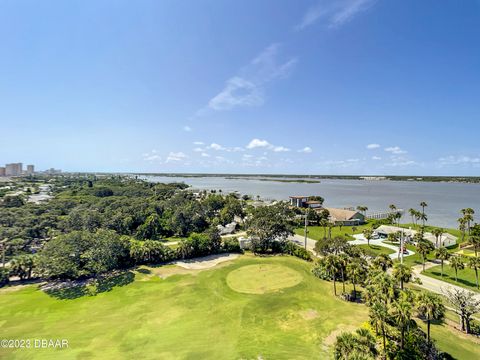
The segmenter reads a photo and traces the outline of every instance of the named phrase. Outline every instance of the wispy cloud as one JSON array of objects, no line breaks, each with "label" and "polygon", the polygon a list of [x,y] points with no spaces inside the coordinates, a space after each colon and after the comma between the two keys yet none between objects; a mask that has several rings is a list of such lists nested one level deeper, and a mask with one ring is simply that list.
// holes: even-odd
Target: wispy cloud
[{"label": "wispy cloud", "polygon": [[186,125],[183,127],[183,130],[187,132],[191,132],[192,130],[192,128],[190,126]]},{"label": "wispy cloud", "polygon": [[365,147],[368,149],[375,149],[380,148],[380,145],[375,143],[371,143],[373,144],[369,144]]},{"label": "wispy cloud", "polygon": [[377,0],[321,0],[314,6],[308,9],[299,23],[294,27],[297,31],[302,30],[314,24],[320,20],[324,20],[329,28],[333,28],[338,27],[351,20],[358,14],[368,9],[375,4]]},{"label": "wispy cloud", "polygon": [[372,156],[372,158],[371,159],[375,161],[378,161],[382,159],[381,157],[377,156]]},{"label": "wispy cloud", "polygon": [[402,149],[398,146],[392,146],[394,147],[389,147],[385,148],[385,151],[394,154],[398,155],[401,154],[406,154],[407,152],[407,151]]},{"label": "wispy cloud", "polygon": [[297,61],[296,57],[281,61],[279,58],[279,52],[280,44],[275,43],[267,47],[236,75],[227,80],[223,89],[209,101],[207,107],[200,110],[198,114],[204,114],[207,110],[220,111],[230,110],[239,107],[245,107],[258,106],[264,104],[264,93],[266,85],[275,80],[287,77]]},{"label": "wispy cloud", "polygon": [[166,162],[166,163],[175,162],[179,162],[184,160],[189,157],[188,156],[182,152],[170,152],[167,157]]},{"label": "wispy cloud", "polygon": [[161,157],[157,152],[158,151],[154,149],[149,152],[142,154],[142,157],[144,161],[150,161],[148,162],[157,161],[161,161],[162,158]]},{"label": "wispy cloud", "polygon": [[196,141],[192,143],[195,145],[204,145],[204,142],[200,141]]},{"label": "wispy cloud", "polygon": [[456,165],[467,165],[480,166],[480,157],[461,156],[457,156],[449,155],[451,156],[442,157],[438,159],[437,164],[441,166]]},{"label": "wispy cloud", "polygon": [[311,147],[307,146],[302,149],[298,150],[298,152],[303,153],[310,153],[314,150],[311,149]]}]

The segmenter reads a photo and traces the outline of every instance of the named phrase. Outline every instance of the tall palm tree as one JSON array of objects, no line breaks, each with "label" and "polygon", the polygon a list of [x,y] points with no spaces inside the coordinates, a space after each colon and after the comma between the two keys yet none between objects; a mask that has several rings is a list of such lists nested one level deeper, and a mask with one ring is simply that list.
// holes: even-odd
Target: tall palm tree
[{"label": "tall palm tree", "polygon": [[340,275],[342,282],[342,292],[344,293],[346,292],[345,287],[345,283],[346,277],[347,267],[349,263],[350,259],[348,255],[344,253],[338,255],[338,258]]},{"label": "tall palm tree", "polygon": [[475,254],[475,258],[476,257],[478,256],[478,252],[480,249],[480,235],[474,234],[476,235],[470,235],[469,240],[468,238],[468,243],[473,246]]},{"label": "tall palm tree", "polygon": [[359,205],[358,207],[357,205],[357,210],[361,212],[364,216],[366,216],[366,212],[368,209],[368,207],[367,206]]},{"label": "tall palm tree", "polygon": [[444,263],[444,261],[449,259],[450,258],[450,254],[446,248],[444,247],[440,247],[435,250],[434,253],[435,258],[440,260],[441,262],[441,277],[443,277]]},{"label": "tall palm tree", "polygon": [[392,303],[391,312],[392,320],[397,324],[400,329],[401,337],[401,344],[400,346],[403,351],[404,348],[405,332],[410,324],[411,323],[412,309],[412,305],[411,301],[404,296],[397,300]]},{"label": "tall palm tree", "polygon": [[423,226],[425,226],[425,222],[427,219],[426,215],[425,214],[425,207],[429,206],[428,205],[425,201],[422,201],[420,204],[420,205],[422,208],[422,217],[421,219],[423,223]]},{"label": "tall palm tree", "polygon": [[475,256],[476,257],[470,257],[468,260],[468,264],[469,268],[473,269],[475,273],[476,281],[476,285],[477,289],[480,289],[479,284],[478,270],[480,269],[480,258]]},{"label": "tall palm tree", "polygon": [[458,270],[461,270],[465,268],[465,265],[461,257],[462,256],[455,255],[451,257],[449,261],[450,266],[455,270],[455,280],[457,283],[458,279]]},{"label": "tall palm tree", "polygon": [[462,217],[457,220],[459,223],[459,230],[461,231],[462,237],[461,241],[463,242],[465,237],[466,229],[466,223],[467,223],[464,217]]},{"label": "tall palm tree", "polygon": [[467,225],[467,229],[469,236],[470,234],[470,225],[473,220],[474,210],[471,208],[465,208],[461,210],[461,214],[462,213]]},{"label": "tall palm tree", "polygon": [[347,266],[347,273],[352,283],[353,287],[353,299],[355,302],[356,298],[356,284],[358,284],[362,282],[366,275],[366,266],[363,260],[359,258],[350,262]]},{"label": "tall palm tree", "polygon": [[434,248],[433,244],[430,241],[426,240],[421,240],[417,242],[416,250],[422,257],[423,272],[424,270],[425,272],[425,264],[427,256]]},{"label": "tall palm tree", "polygon": [[394,279],[398,281],[400,284],[401,291],[402,290],[404,289],[404,283],[406,283],[410,281],[412,277],[412,272],[411,267],[405,264],[400,263],[396,263],[394,267],[392,275],[393,275]]},{"label": "tall palm tree", "polygon": [[373,236],[373,230],[371,229],[365,229],[363,232],[363,234],[365,238],[366,240],[367,238],[367,243],[369,246],[369,243]]},{"label": "tall palm tree", "polygon": [[436,242],[435,247],[438,248],[439,246],[439,241],[444,233],[445,232],[444,229],[440,228],[436,228],[432,230],[432,233],[435,237]]},{"label": "tall palm tree", "polygon": [[415,224],[415,220],[416,210],[412,208],[410,208],[409,211],[409,213],[412,219],[412,223]]},{"label": "tall palm tree", "polygon": [[355,331],[356,339],[357,337],[358,347],[364,352],[362,353],[367,354],[373,358],[377,355],[376,342],[376,340],[372,333],[368,330],[364,328],[360,328]]},{"label": "tall palm tree", "polygon": [[339,268],[339,260],[337,255],[330,254],[325,257],[325,261],[324,263],[326,272],[331,276],[333,280],[334,289],[334,293],[335,297],[337,295],[336,288],[336,279],[338,274]]},{"label": "tall palm tree", "polygon": [[421,292],[418,296],[416,301],[417,305],[417,310],[420,316],[424,317],[427,322],[427,341],[430,342],[430,326],[432,320],[442,320],[445,314],[445,308],[443,304],[442,298],[440,296],[430,292]]},{"label": "tall palm tree", "polygon": [[387,309],[388,308],[379,302],[375,302],[370,308],[370,319],[372,323],[376,329],[380,329],[382,337],[383,347],[383,359],[386,359],[386,335],[387,337],[386,329],[387,323],[389,319],[389,315]]}]

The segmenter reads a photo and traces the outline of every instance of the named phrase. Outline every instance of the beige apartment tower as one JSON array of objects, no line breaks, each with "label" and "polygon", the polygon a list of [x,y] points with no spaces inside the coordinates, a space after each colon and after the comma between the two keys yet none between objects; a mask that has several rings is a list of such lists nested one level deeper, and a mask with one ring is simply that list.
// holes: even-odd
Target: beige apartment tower
[{"label": "beige apartment tower", "polygon": [[26,171],[28,175],[33,175],[34,173],[34,165],[27,165],[27,169]]}]

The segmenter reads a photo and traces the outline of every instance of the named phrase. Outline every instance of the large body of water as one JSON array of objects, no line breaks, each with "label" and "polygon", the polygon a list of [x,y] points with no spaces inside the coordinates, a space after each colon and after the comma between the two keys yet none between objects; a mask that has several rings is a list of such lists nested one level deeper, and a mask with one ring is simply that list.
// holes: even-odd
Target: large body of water
[{"label": "large body of water", "polygon": [[364,205],[368,207],[370,212],[385,211],[391,203],[406,211],[402,221],[411,222],[408,209],[413,208],[421,210],[419,203],[424,200],[429,205],[426,209],[429,224],[445,227],[458,228],[457,220],[460,216],[460,209],[470,207],[476,211],[475,220],[480,219],[480,184],[403,181],[382,181],[322,179],[320,183],[288,183],[273,181],[263,181],[252,179],[230,179],[222,177],[174,177],[150,176],[145,179],[156,182],[183,182],[191,186],[195,189],[222,190],[222,192],[232,192],[237,191],[242,194],[247,194],[254,197],[258,195],[263,199],[286,200],[292,195],[319,195],[325,198],[325,207],[355,207],[359,205]]}]

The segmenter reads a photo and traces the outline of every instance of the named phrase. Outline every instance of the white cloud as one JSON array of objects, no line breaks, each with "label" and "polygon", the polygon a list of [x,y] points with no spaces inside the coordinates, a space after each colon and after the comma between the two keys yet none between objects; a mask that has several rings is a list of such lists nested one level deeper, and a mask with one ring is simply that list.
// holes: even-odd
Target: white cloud
[{"label": "white cloud", "polygon": [[200,141],[196,141],[192,143],[195,145],[204,145],[204,142]]},{"label": "white cloud", "polygon": [[[264,94],[265,86],[274,80],[283,78],[289,75],[297,60],[294,58],[284,61],[278,61],[279,44],[272,44],[266,48],[236,75],[227,80],[222,91],[209,100],[207,108],[216,111],[229,110],[238,107],[249,107],[262,105],[264,101]],[[198,114],[204,113],[206,109],[201,109]]]},{"label": "white cloud", "polygon": [[375,143],[371,143],[373,144],[369,144],[365,147],[368,149],[376,149],[380,147],[380,145]]},{"label": "white cloud", "polygon": [[166,160],[166,163],[173,162],[178,162],[188,158],[188,156],[182,152],[170,152]]},{"label": "white cloud", "polygon": [[404,150],[397,146],[393,146],[395,147],[389,147],[385,148],[385,151],[389,152],[393,154],[404,154],[408,152]]},{"label": "white cloud", "polygon": [[303,153],[311,153],[313,151],[310,147],[306,146],[308,147],[304,147],[303,149],[298,150],[298,152]]},{"label": "white cloud", "polygon": [[183,127],[183,130],[187,132],[191,132],[192,130],[192,128],[190,126],[186,125]]},{"label": "white cloud", "polygon": [[375,4],[376,0],[320,0],[316,5],[308,9],[304,15],[300,23],[295,26],[296,31],[302,30],[312,25],[321,19],[324,19],[328,26],[328,27],[333,28],[338,27],[351,20],[358,14],[368,9]]},{"label": "white cloud", "polygon": [[253,138],[247,146],[246,145],[247,149],[262,148],[268,148],[272,146],[267,140],[262,140],[255,138],[254,140]]},{"label": "white cloud", "polygon": [[275,146],[274,148],[273,146],[273,151],[276,152],[289,152],[290,150],[290,149],[283,146]]},{"label": "white cloud", "polygon": [[153,150],[147,153],[142,154],[143,160],[146,161],[161,161],[161,157],[162,156],[158,155],[157,150],[153,149]]},{"label": "white cloud", "polygon": [[437,162],[439,166],[452,165],[469,165],[480,166],[480,157],[461,156],[455,156],[452,155],[448,156],[439,158]]},{"label": "white cloud", "polygon": [[201,152],[204,150],[202,148],[198,147],[196,148],[194,148],[193,151],[196,152]]},{"label": "white cloud", "polygon": [[377,161],[383,159],[381,157],[377,156],[372,156],[372,158],[370,159]]},{"label": "white cloud", "polygon": [[222,150],[226,150],[226,148],[216,143],[213,143],[209,145],[208,148],[218,151]]},{"label": "white cloud", "polygon": [[201,154],[202,157],[209,157],[211,156],[207,153],[203,152]]}]

